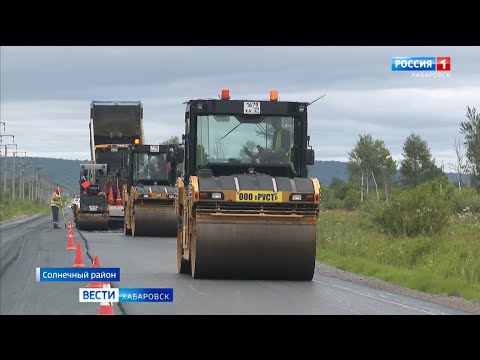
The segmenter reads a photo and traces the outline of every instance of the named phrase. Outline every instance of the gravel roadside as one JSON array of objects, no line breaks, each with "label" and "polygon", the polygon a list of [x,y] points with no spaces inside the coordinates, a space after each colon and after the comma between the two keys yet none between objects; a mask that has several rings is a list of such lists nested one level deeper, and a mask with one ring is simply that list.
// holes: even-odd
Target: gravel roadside
[{"label": "gravel roadside", "polygon": [[315,273],[324,276],[331,277],[355,283],[361,285],[384,290],[403,295],[412,297],[430,302],[444,305],[467,312],[475,314],[480,314],[480,302],[466,300],[462,298],[458,297],[439,294],[440,295],[426,293],[396,285],[374,278],[349,272],[330,266],[316,260],[315,269]]}]

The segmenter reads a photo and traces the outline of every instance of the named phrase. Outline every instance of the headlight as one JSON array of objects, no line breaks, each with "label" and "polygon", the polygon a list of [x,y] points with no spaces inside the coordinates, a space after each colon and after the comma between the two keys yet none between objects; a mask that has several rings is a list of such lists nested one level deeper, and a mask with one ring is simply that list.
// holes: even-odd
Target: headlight
[{"label": "headlight", "polygon": [[292,197],[292,201],[300,201],[302,200],[302,196],[299,194],[293,194]]},{"label": "headlight", "polygon": [[220,199],[218,200],[222,199],[222,194],[220,193],[212,193],[212,199]]}]

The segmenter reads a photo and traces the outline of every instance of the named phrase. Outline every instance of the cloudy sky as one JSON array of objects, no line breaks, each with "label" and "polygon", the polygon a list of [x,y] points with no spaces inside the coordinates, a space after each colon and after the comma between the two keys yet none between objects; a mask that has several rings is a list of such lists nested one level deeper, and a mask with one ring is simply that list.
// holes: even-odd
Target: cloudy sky
[{"label": "cloudy sky", "polygon": [[[142,100],[144,107],[145,142],[153,144],[183,132],[185,101],[198,98],[216,98],[223,88],[228,88],[233,99],[266,99],[271,89],[279,90],[280,100],[311,101],[322,95],[327,95],[309,107],[309,131],[317,160],[335,160],[346,161],[360,134],[371,133],[374,138],[382,139],[396,160],[402,159],[402,146],[407,136],[413,132],[426,140],[438,165],[444,162],[445,171],[454,159],[453,142],[460,136],[459,123],[465,120],[467,106],[480,107],[480,47],[278,47],[187,47],[1,47],[1,121],[6,123],[4,134],[14,134],[19,151],[26,151],[27,155],[80,160],[89,159],[89,140],[88,125],[91,100]],[[451,56],[450,78],[414,78],[410,72],[392,72],[391,56]]]}]

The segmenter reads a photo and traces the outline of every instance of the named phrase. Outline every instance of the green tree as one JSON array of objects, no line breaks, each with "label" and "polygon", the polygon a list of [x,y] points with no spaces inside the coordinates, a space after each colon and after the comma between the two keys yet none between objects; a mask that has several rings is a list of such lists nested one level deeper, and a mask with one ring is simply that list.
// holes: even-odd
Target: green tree
[{"label": "green tree", "polygon": [[359,194],[359,190],[352,187],[350,187],[347,192],[344,201],[344,208],[347,210],[354,210],[359,208],[361,203],[360,204]]},{"label": "green tree", "polygon": [[403,147],[403,153],[404,159],[401,161],[400,172],[402,176],[402,183],[405,187],[410,188],[415,187],[420,184],[427,181],[432,180],[441,175],[442,175],[442,170],[435,165],[435,160],[433,159],[427,144],[419,135],[412,133],[406,140]]},{"label": "green tree", "polygon": [[466,155],[468,162],[468,167],[471,174],[471,185],[478,190],[480,190],[480,113],[477,113],[475,107],[467,107],[467,112],[466,116],[468,120],[460,123],[460,127],[461,133],[465,136],[465,140],[464,144],[466,149]]},{"label": "green tree", "polygon": [[165,140],[160,142],[160,145],[180,144],[181,144],[181,142],[178,136],[171,136],[171,137]]},{"label": "green tree", "polygon": [[367,134],[363,135],[359,135],[359,138],[353,150],[349,154],[349,160],[347,166],[351,178],[361,176],[361,200],[363,203],[364,197],[364,189],[366,184],[366,190],[368,195],[369,189],[369,175],[373,162],[374,154],[374,142],[371,134]]},{"label": "green tree", "polygon": [[384,142],[381,140],[376,140],[376,147],[378,156],[377,163],[380,169],[380,174],[379,179],[383,178],[384,190],[385,195],[385,199],[388,203],[389,196],[388,191],[389,186],[394,182],[394,178],[396,174],[397,170],[397,163],[392,157],[389,150],[385,146]]},{"label": "green tree", "polygon": [[365,188],[367,195],[373,186],[378,200],[380,197],[378,187],[378,183],[384,182],[386,196],[388,199],[388,193],[387,184],[390,183],[396,171],[396,164],[393,160],[389,151],[385,146],[383,140],[373,138],[371,134],[360,135],[358,140],[354,148],[349,154],[350,157],[347,165],[351,179],[361,177],[361,189],[360,193],[361,201],[363,202]]},{"label": "green tree", "polygon": [[319,184],[321,185],[320,200],[320,205],[322,210],[330,210],[339,209],[341,206],[341,201],[340,201],[335,197],[335,193],[332,189],[325,185]]},{"label": "green tree", "polygon": [[463,181],[463,174],[466,169],[465,159],[466,161],[465,152],[465,148],[459,137],[458,141],[455,137],[453,148],[455,152],[456,158],[456,163],[449,163],[449,167],[457,174],[457,181],[458,189],[460,192],[462,187]]},{"label": "green tree", "polygon": [[329,187],[333,189],[336,189],[345,183],[345,181],[335,176],[333,177],[332,178]]},{"label": "green tree", "polygon": [[340,200],[344,200],[345,199],[348,192],[352,187],[353,185],[346,182],[338,178],[334,177],[331,182],[330,187],[334,192],[336,198]]}]

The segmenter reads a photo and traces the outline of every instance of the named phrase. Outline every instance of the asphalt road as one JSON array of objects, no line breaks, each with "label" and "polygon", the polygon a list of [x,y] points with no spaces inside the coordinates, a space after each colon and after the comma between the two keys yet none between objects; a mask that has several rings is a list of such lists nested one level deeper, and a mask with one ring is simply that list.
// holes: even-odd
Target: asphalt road
[{"label": "asphalt road", "polygon": [[[115,315],[184,314],[400,314],[467,314],[456,309],[328,277],[316,275],[312,282],[229,280],[199,280],[177,273],[176,262],[176,238],[134,237],[123,236],[123,231],[97,232],[79,232],[75,229],[75,243],[81,242],[83,253],[83,263],[91,268],[93,257],[97,254],[101,267],[119,267],[121,271],[121,282],[112,283],[112,287],[132,288],[174,288],[174,303],[115,303],[114,308]],[[34,314],[97,315],[99,303],[79,303],[78,298],[78,288],[87,286],[82,282],[35,282],[35,271],[36,267],[72,267],[75,260],[75,251],[65,249],[68,243],[67,230],[60,223],[61,229],[53,229],[50,216],[35,217],[0,225],[1,282],[0,287],[0,314]]]}]

